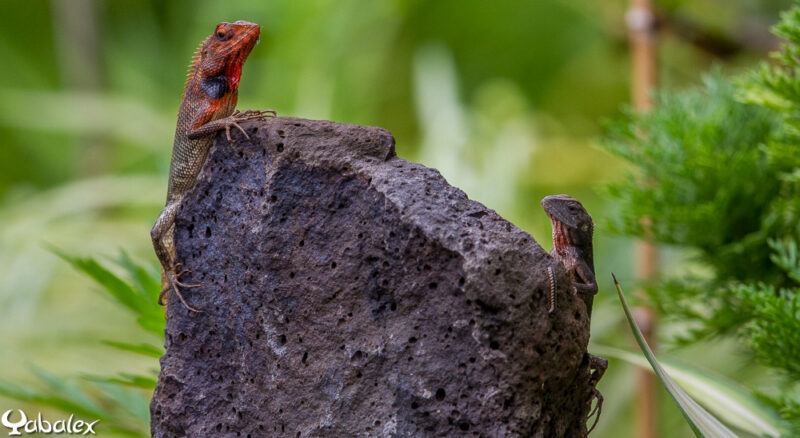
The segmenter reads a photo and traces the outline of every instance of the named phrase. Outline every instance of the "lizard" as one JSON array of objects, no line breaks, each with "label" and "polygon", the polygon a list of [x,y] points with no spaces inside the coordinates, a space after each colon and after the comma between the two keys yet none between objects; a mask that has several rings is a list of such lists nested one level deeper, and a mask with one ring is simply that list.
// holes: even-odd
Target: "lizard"
[{"label": "lizard", "polygon": [[591,317],[592,305],[594,296],[598,291],[598,286],[595,278],[593,256],[593,222],[591,217],[579,201],[566,195],[551,195],[542,199],[541,204],[551,222],[552,229],[553,247],[551,251],[551,256],[563,264],[573,282],[574,288],[586,305],[587,314]]},{"label": "lizard", "polygon": [[260,119],[277,116],[274,110],[240,112],[235,109],[243,64],[260,37],[260,25],[241,20],[233,23],[222,22],[217,25],[213,33],[202,42],[191,61],[178,115],[170,166],[166,202],[151,231],[151,237],[155,251],[162,268],[162,288],[157,302],[164,306],[164,295],[171,291],[176,295],[187,309],[194,312],[201,311],[188,305],[179,289],[199,287],[201,284],[185,284],[179,279],[190,270],[180,270],[183,264],[174,262],[174,225],[178,210],[185,195],[193,187],[211,148],[214,137],[218,131],[224,130],[228,141],[233,142],[230,131],[236,127],[248,141],[249,137],[238,122]]},{"label": "lizard", "polygon": [[[591,317],[592,307],[594,295],[598,293],[598,285],[596,281],[593,257],[593,237],[594,225],[591,217],[579,201],[567,195],[562,194],[548,196],[542,199],[541,205],[551,222],[552,229],[553,247],[551,251],[551,256],[563,264],[572,281],[573,287],[586,306],[587,315]],[[596,425],[599,418],[603,400],[602,396],[595,387],[607,368],[608,361],[604,358],[586,353],[585,359],[588,363],[591,373],[589,382],[593,390],[591,402],[594,397],[598,400],[596,407],[597,417],[591,431]],[[550,297],[550,312],[555,308],[555,283],[552,268],[548,268],[551,292]],[[590,412],[588,417],[592,416],[595,412]]]}]

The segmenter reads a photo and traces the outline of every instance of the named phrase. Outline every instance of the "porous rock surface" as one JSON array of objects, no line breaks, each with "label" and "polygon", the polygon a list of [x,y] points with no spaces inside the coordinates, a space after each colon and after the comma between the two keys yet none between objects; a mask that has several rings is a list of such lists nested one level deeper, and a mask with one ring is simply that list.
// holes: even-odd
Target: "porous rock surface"
[{"label": "porous rock surface", "polygon": [[[583,302],[575,295],[563,269],[525,232],[447,183],[438,171],[396,157],[392,134],[380,128],[289,118],[244,123],[250,142],[234,131],[234,145],[220,135],[194,189],[185,197],[175,226],[176,260],[192,271],[181,280],[203,286],[183,291],[188,303],[204,313],[191,313],[172,296],[167,309],[166,350],[151,408],[153,437],[269,437],[586,436],[585,420],[592,391],[585,355],[590,331]],[[550,283],[546,268],[554,267],[558,301],[555,312],[548,314]]]}]

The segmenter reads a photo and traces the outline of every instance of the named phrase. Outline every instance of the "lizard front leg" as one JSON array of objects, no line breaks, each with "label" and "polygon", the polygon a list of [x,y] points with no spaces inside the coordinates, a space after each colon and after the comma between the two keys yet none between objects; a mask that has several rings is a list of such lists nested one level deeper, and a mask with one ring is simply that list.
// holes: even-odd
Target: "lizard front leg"
[{"label": "lizard front leg", "polygon": [[594,296],[598,293],[598,287],[595,276],[589,266],[584,263],[579,263],[571,274],[573,277],[573,285],[580,298],[584,301],[588,316],[591,317]]},{"label": "lizard front leg", "polygon": [[179,280],[182,275],[190,271],[178,271],[181,265],[175,265],[173,259],[174,247],[173,238],[175,217],[182,197],[180,197],[169,201],[158,217],[151,231],[151,237],[156,254],[164,271],[166,286],[159,294],[158,304],[163,305],[163,297],[168,291],[173,291],[187,309],[194,312],[201,312],[201,310],[196,309],[188,305],[179,290],[179,287],[190,288],[199,287],[200,285],[181,283]]},{"label": "lizard front leg", "polygon": [[258,111],[250,110],[242,112],[235,110],[230,116],[205,123],[200,126],[195,128],[188,132],[187,137],[190,139],[195,139],[210,135],[224,129],[226,133],[227,141],[233,142],[230,133],[232,127],[237,128],[248,141],[251,139],[239,124],[241,122],[251,120],[262,120],[276,116],[275,110],[260,110]]}]

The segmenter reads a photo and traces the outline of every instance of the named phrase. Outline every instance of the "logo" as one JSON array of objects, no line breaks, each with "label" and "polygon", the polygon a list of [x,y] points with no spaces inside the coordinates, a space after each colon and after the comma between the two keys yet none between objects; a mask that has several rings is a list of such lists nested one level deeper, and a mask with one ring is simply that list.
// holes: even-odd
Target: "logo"
[{"label": "logo", "polygon": [[95,435],[94,426],[100,421],[98,420],[88,423],[81,420],[77,420],[73,422],[74,415],[70,415],[69,419],[65,420],[64,419],[58,420],[52,423],[42,418],[41,412],[38,413],[38,417],[29,421],[27,415],[22,410],[18,410],[20,417],[19,421],[13,422],[11,419],[12,410],[6,410],[0,419],[0,423],[7,428],[11,430],[8,434],[10,436],[19,436],[23,434],[35,433],[50,434],[67,434],[86,435],[90,434]]}]

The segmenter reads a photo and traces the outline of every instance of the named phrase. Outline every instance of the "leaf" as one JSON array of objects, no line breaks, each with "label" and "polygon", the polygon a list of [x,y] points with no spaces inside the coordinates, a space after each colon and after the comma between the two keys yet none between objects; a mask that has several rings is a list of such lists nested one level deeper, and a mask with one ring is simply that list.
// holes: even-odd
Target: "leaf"
[{"label": "leaf", "polygon": [[[78,401],[69,399],[69,395],[74,395],[75,388],[71,388],[60,396],[19,387],[8,382],[0,381],[0,395],[12,399],[39,405],[48,406],[58,409],[62,411],[92,418],[100,418],[104,417],[105,412],[91,400],[84,405],[85,395],[79,396]],[[64,382],[60,382],[55,386],[67,386]]]},{"label": "leaf", "polygon": [[136,283],[137,288],[142,294],[146,298],[152,302],[156,302],[161,288],[160,282],[153,277],[144,267],[133,262],[130,256],[125,250],[120,251],[119,264],[125,268]]},{"label": "leaf", "polygon": [[164,334],[165,324],[165,318],[163,312],[163,310],[159,310],[158,314],[154,316],[152,315],[145,315],[137,318],[137,322],[140,327],[163,338]]},{"label": "leaf", "polygon": [[93,398],[83,391],[76,383],[68,381],[37,367],[31,366],[30,370],[33,374],[47,385],[53,391],[61,395],[66,399],[75,404],[81,407],[88,412],[96,412],[98,416],[102,416],[103,408],[93,400]]},{"label": "leaf", "polygon": [[668,392],[673,398],[697,437],[716,438],[738,438],[735,434],[718,420],[704,409],[676,384],[659,363],[656,358],[634,320],[629,307],[616,277],[612,274],[613,280],[629,324],[638,344],[645,355],[653,370]]},{"label": "leaf", "polygon": [[125,268],[133,279],[133,283],[127,282],[101,265],[95,259],[71,256],[54,247],[49,246],[50,250],[77,269],[88,275],[100,284],[114,299],[128,308],[138,315],[136,320],[139,326],[152,333],[162,337],[165,325],[164,311],[157,303],[157,298],[160,291],[160,285],[156,279],[141,266],[135,264],[124,251],[117,263]]},{"label": "leaf", "polygon": [[164,349],[148,344],[135,344],[104,340],[103,343],[105,344],[121,350],[128,351],[152,357],[160,358],[164,353]]},{"label": "leaf", "polygon": [[[145,430],[149,431],[150,416],[149,403],[153,388],[149,388],[149,391],[132,390],[115,383],[108,384],[97,381],[96,386],[113,404],[113,405],[126,412],[136,421],[136,429],[143,429],[139,426],[144,426]],[[156,370],[155,375],[159,374]]]},{"label": "leaf", "polygon": [[155,389],[157,383],[157,379],[147,376],[124,373],[120,373],[118,377],[111,377],[91,375],[86,375],[83,377],[87,380],[100,383],[106,383],[147,389],[151,390]]},{"label": "leaf", "polygon": [[[787,432],[784,427],[777,412],[763,403],[746,389],[722,376],[706,372],[674,360],[661,358],[659,362],[667,373],[695,399],[726,423],[756,436],[779,437]],[[595,345],[591,348],[595,353],[619,359],[648,370],[653,371],[646,358],[633,352],[612,347],[599,345]]]},{"label": "leaf", "polygon": [[51,251],[70,264],[77,269],[87,274],[104,287],[104,289],[120,302],[138,314],[146,314],[148,305],[144,298],[139,294],[126,282],[102,266],[94,258],[81,258],[68,255],[56,248],[51,247]]}]

